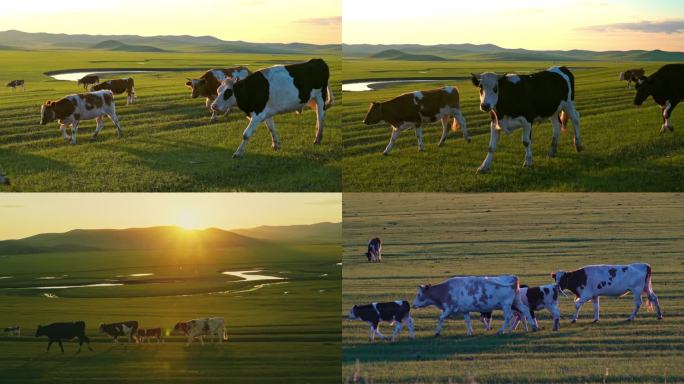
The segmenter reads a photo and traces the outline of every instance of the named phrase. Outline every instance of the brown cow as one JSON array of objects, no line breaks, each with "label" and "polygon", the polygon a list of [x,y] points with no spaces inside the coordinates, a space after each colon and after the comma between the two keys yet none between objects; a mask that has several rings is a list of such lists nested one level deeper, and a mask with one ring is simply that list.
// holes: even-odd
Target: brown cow
[{"label": "brown cow", "polygon": [[99,82],[99,76],[95,75],[86,75],[77,81],[78,86],[79,85],[83,85],[83,88],[86,89],[89,85],[94,84],[98,84]]},{"label": "brown cow", "polygon": [[628,89],[631,88],[631,83],[633,82],[637,83],[636,82],[639,77],[641,77],[645,76],[645,71],[642,67],[637,69],[630,69],[623,72],[620,72],[619,76],[619,80],[628,81]]},{"label": "brown cow", "polygon": [[442,88],[425,91],[417,91],[403,94],[385,102],[372,102],[363,123],[369,125],[376,124],[384,121],[390,124],[393,130],[389,143],[382,155],[389,155],[400,131],[415,127],[420,151],[424,150],[421,124],[425,122],[441,121],[443,130],[439,145],[443,145],[447,137],[449,119],[453,117],[452,130],[457,131],[460,127],[466,140],[470,142],[467,131],[466,121],[460,110],[460,98],[457,87],[446,86]]},{"label": "brown cow", "polygon": [[[191,97],[196,98],[201,96],[206,98],[205,105],[212,113],[210,122],[214,123],[217,119],[216,111],[211,109],[211,105],[217,96],[217,91],[223,80],[227,78],[232,78],[236,80],[241,80],[245,78],[251,73],[246,67],[238,66],[238,67],[219,69],[211,69],[206,72],[198,79],[187,79],[186,86],[192,89]],[[230,111],[226,110],[224,115]]]},{"label": "brown cow", "polygon": [[111,90],[115,95],[121,94],[125,92],[127,93],[127,105],[133,103],[135,96],[134,85],[134,81],[131,77],[124,79],[120,79],[108,80],[102,83],[96,84],[91,87],[91,91],[107,90]]},{"label": "brown cow", "polygon": [[24,80],[11,80],[7,85],[7,87],[11,87],[15,91],[17,87],[21,87],[23,91],[24,89],[25,91],[24,84]]}]

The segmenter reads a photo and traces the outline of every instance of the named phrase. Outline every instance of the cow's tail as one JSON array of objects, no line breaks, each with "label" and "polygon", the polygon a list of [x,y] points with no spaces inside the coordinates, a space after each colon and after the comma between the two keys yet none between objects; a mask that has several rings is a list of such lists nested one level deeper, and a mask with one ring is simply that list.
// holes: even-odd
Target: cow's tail
[{"label": "cow's tail", "polygon": [[454,113],[452,116],[452,124],[451,128],[452,132],[458,132],[461,128],[457,118],[456,119],[457,113]]},{"label": "cow's tail", "polygon": [[326,87],[326,92],[327,96],[326,98],[326,102],[324,106],[324,110],[331,108],[334,103],[334,95],[332,90],[329,84]]},{"label": "cow's tail", "polygon": [[646,273],[644,289],[643,291],[646,295],[646,302],[647,310],[648,312],[652,312],[654,311],[653,307],[653,303],[650,301],[649,297],[652,293],[653,292],[651,279],[652,275],[652,273],[651,268],[649,264],[646,264]]},{"label": "cow's tail", "polygon": [[222,338],[225,342],[226,341],[228,340],[228,336],[227,331],[225,327],[223,327],[223,334]]}]

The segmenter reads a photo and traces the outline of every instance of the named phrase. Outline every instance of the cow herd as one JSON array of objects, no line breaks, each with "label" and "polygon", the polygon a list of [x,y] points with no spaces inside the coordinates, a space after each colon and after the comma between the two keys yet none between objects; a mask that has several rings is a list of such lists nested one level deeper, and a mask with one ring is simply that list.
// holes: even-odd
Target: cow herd
[{"label": "cow herd", "polygon": [[[503,322],[497,334],[514,331],[522,321],[527,332],[529,324],[534,332],[540,327],[534,312],[545,309],[549,311],[553,320],[553,331],[559,331],[561,313],[558,299],[567,290],[575,295],[575,308],[571,322],[576,323],[582,305],[591,299],[594,309],[594,323],[599,321],[599,297],[620,297],[628,293],[632,294],[634,302],[633,310],[627,320],[633,321],[642,304],[642,294],[646,296],[646,303],[649,310],[655,309],[658,320],[663,318],[659,300],[653,290],[651,266],[643,262],[625,265],[589,265],[573,271],[557,271],[551,274],[554,283],[533,287],[521,285],[516,275],[485,276],[455,276],[435,285],[427,284],[419,286],[412,305],[413,309],[434,306],[441,311],[434,333],[438,337],[446,319],[456,315],[463,316],[467,329],[467,336],[472,335],[470,313],[477,313],[487,332],[491,329],[492,312],[500,309],[503,313]],[[379,328],[380,321],[395,324],[391,339],[392,341],[405,325],[408,329],[410,338],[414,338],[414,322],[410,314],[411,307],[406,299],[392,302],[374,302],[369,304],[355,305],[349,310],[349,319],[364,321],[370,325],[369,339],[373,341],[376,335],[385,339]]]},{"label": "cow herd", "polygon": [[[510,133],[518,128],[522,128],[522,142],[525,149],[524,167],[532,167],[532,125],[549,118],[553,128],[553,136],[547,157],[556,156],[559,134],[561,130],[565,131],[568,119],[572,122],[574,133],[574,147],[579,153],[583,148],[580,132],[580,116],[575,105],[575,81],[573,73],[563,65],[527,75],[507,73],[502,75],[489,72],[471,75],[471,82],[479,91],[479,109],[490,116],[490,140],[486,157],[478,169],[478,173],[486,173],[490,170],[501,132]],[[448,134],[449,121],[453,119],[451,126],[452,131],[461,130],[465,139],[470,143],[465,118],[462,113],[459,92],[456,87],[447,86],[443,88],[406,93],[384,102],[372,102],[364,119],[364,124],[373,125],[384,121],[392,126],[391,138],[382,155],[389,154],[400,132],[411,128],[415,129],[419,151],[424,150],[422,128],[423,123],[441,121],[442,133],[438,146],[443,146]],[[670,120],[672,111],[684,96],[684,64],[666,64],[648,78],[642,69],[634,69],[620,73],[620,79],[629,81],[628,87],[635,81],[637,91],[633,103],[640,106],[650,95],[662,109],[663,121],[660,132],[674,131]]]},{"label": "cow herd", "polygon": [[[163,343],[165,331],[160,327],[143,329],[136,320],[108,323],[101,323],[98,328],[99,334],[105,334],[111,337],[114,343],[119,344],[119,337],[126,339],[126,346],[132,341],[142,345],[146,340],[149,344],[153,339],[157,343]],[[202,318],[176,323],[170,334],[182,335],[188,338],[186,345],[190,345],[197,338],[203,346],[205,336],[211,340],[215,338],[220,343],[228,339],[223,317],[212,317],[208,318]],[[78,353],[84,343],[91,352],[90,339],[86,334],[86,325],[84,321],[76,321],[74,322],[58,322],[43,326],[39,324],[34,337],[46,336],[48,340],[47,353],[53,343],[57,342],[63,354],[64,352],[62,341],[66,341],[76,338],[79,343]],[[22,329],[18,326],[3,328],[6,336],[20,337]]]}]

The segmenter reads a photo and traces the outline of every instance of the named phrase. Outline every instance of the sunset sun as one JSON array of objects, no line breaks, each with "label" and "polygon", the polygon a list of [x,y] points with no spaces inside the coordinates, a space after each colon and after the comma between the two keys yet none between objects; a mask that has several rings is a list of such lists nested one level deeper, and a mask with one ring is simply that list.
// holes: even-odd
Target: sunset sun
[{"label": "sunset sun", "polygon": [[203,225],[202,221],[198,213],[190,211],[182,211],[177,214],[176,224],[186,230],[191,230],[200,229]]}]

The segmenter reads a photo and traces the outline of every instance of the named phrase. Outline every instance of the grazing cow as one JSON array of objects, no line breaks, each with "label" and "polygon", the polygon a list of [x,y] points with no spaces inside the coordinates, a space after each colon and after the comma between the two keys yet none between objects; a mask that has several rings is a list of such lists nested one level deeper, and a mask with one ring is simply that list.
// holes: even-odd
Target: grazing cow
[{"label": "grazing cow", "polygon": [[21,87],[23,91],[24,90],[25,90],[24,84],[24,80],[11,80],[7,85],[7,87],[11,87],[15,91],[17,87]]},{"label": "grazing cow", "polygon": [[[535,314],[535,311],[546,309],[551,313],[554,322],[553,331],[558,331],[560,318],[560,310],[558,306],[558,296],[559,288],[555,283],[536,287],[529,287],[525,285],[520,285],[520,293],[521,301],[529,308],[531,317],[535,326],[539,327]],[[527,323],[522,313],[514,309],[513,314],[513,320],[510,329],[511,332],[516,329],[520,322],[522,321],[527,332]],[[485,325],[487,332],[491,327],[491,312],[481,313],[481,320]]]},{"label": "grazing cow", "polygon": [[85,90],[90,85],[99,83],[99,76],[95,75],[87,75],[78,80],[77,83],[78,85],[82,85]]},{"label": "grazing cow", "polygon": [[150,338],[153,338],[157,340],[157,343],[164,342],[162,335],[162,328],[150,328],[146,329],[138,329],[137,334],[138,343],[142,343],[146,340],[150,343]]},{"label": "grazing cow", "polygon": [[565,129],[568,114],[572,121],[574,129],[574,146],[578,152],[583,149],[580,136],[580,119],[575,107],[575,84],[573,75],[567,67],[553,67],[544,71],[527,75],[484,73],[478,76],[473,74],[471,80],[474,85],[479,88],[481,110],[490,114],[490,142],[487,156],[478,169],[478,173],[490,172],[494,153],[499,140],[500,132],[510,133],[519,127],[523,128],[522,139],[526,154],[523,167],[532,167],[532,143],[531,132],[533,123],[550,118],[553,128],[553,138],[548,154],[549,158],[556,155],[558,139],[561,128]]},{"label": "grazing cow", "polygon": [[382,248],[382,244],[380,238],[376,237],[369,241],[368,245],[368,249],[366,253],[369,262],[378,262],[382,261],[382,254],[381,256]]},{"label": "grazing cow", "polygon": [[355,305],[350,309],[349,316],[349,320],[361,320],[370,324],[370,332],[369,337],[370,341],[374,340],[376,334],[382,339],[386,338],[379,330],[379,324],[381,321],[388,322],[392,325],[396,323],[394,331],[390,339],[394,341],[395,337],[401,330],[405,321],[411,338],[415,338],[412,319],[410,315],[410,306],[408,301],[397,300],[393,302],[378,303],[374,303],[363,305]]},{"label": "grazing cow", "polygon": [[658,320],[663,318],[658,299],[652,288],[651,279],[651,268],[649,264],[643,263],[635,263],[627,265],[594,265],[586,266],[574,271],[559,271],[551,275],[561,290],[567,289],[576,295],[575,304],[576,308],[571,322],[576,323],[581,306],[588,300],[592,300],[594,308],[594,322],[599,322],[599,296],[620,297],[631,291],[634,299],[634,309],[627,321],[633,321],[642,303],[642,291],[647,297],[647,305],[650,311],[655,303]]},{"label": "grazing cow", "polygon": [[497,334],[503,334],[512,319],[513,309],[520,310],[532,325],[533,331],[538,329],[532,321],[528,307],[523,303],[519,294],[519,284],[517,276],[504,275],[490,277],[482,276],[454,277],[435,285],[420,285],[413,304],[413,308],[420,308],[433,305],[442,310],[435,332],[435,336],[439,335],[445,319],[452,315],[463,315],[467,326],[467,333],[469,337],[472,333],[470,317],[470,312],[490,312],[496,309],[501,309],[504,313],[504,322]]},{"label": "grazing cow", "polygon": [[[115,109],[115,105],[112,92],[108,90],[87,93],[70,95],[56,101],[48,101],[43,104],[41,108],[41,117],[40,124],[44,125],[55,120],[59,123],[61,131],[65,140],[71,139],[71,144],[76,144],[76,135],[79,122],[82,120],[96,119],[96,129],[91,139],[95,139],[104,126],[103,117],[108,116],[116,126],[118,136],[121,137],[123,133],[118,120]],[[66,130],[70,124],[72,128],[72,133],[70,137]]]},{"label": "grazing cow", "polygon": [[249,140],[253,134],[257,126],[263,121],[269,129],[272,139],[272,148],[277,151],[280,147],[280,139],[276,131],[273,116],[287,112],[296,111],[301,111],[305,105],[315,109],[317,117],[315,139],[314,144],[320,144],[323,136],[323,127],[325,112],[333,103],[333,94],[329,84],[329,68],[323,59],[312,59],[307,62],[288,65],[279,65],[263,69],[251,74],[244,79],[236,81],[231,78],[224,80],[218,90],[218,96],[211,106],[213,110],[222,113],[236,105],[246,114],[250,121],[243,133],[243,140],[233,156],[237,158],[243,157]]},{"label": "grazing cow", "polygon": [[48,352],[53,342],[57,341],[63,354],[65,349],[63,348],[62,339],[66,340],[70,340],[77,337],[79,341],[79,348],[77,353],[81,351],[83,343],[86,342],[87,348],[91,351],[93,351],[89,344],[90,339],[85,334],[85,321],[77,321],[75,322],[62,322],[54,323],[44,326],[39,325],[36,332],[35,337],[45,336],[49,337],[49,341],[46,352]]},{"label": "grazing cow", "polygon": [[138,321],[126,321],[122,322],[106,324],[102,323],[99,327],[99,333],[105,333],[113,337],[113,342],[118,344],[118,337],[124,336],[128,338],[127,345],[131,341],[137,341],[138,331]]},{"label": "grazing cow", "polygon": [[112,91],[112,93],[116,95],[121,94],[125,92],[127,93],[127,105],[133,103],[135,98],[134,84],[134,80],[130,77],[125,79],[119,79],[109,80],[102,83],[96,84],[91,87],[91,91],[108,90]]},{"label": "grazing cow", "polygon": [[624,81],[628,81],[628,84],[627,89],[631,88],[631,84],[634,80],[635,83],[639,77],[643,77],[645,75],[645,71],[642,67],[637,69],[630,69],[623,72],[620,72],[619,76],[619,80]]},{"label": "grazing cow", "polygon": [[[210,120],[211,124],[217,120],[217,112],[210,107],[217,96],[217,91],[223,80],[230,78],[237,80],[241,80],[247,77],[251,72],[245,67],[239,66],[237,67],[221,69],[211,69],[206,72],[198,79],[191,79],[187,78],[186,86],[192,89],[191,97],[196,98],[201,96],[206,98],[205,104],[212,114]],[[231,110],[228,108],[223,114],[226,114]]]},{"label": "grazing cow", "polygon": [[3,332],[7,334],[9,336],[13,336],[17,337],[21,336],[21,328],[18,326],[14,326],[12,327],[8,327],[3,329]]},{"label": "grazing cow", "polygon": [[195,338],[199,337],[201,344],[204,345],[203,336],[208,334],[213,340],[213,336],[216,335],[218,339],[219,343],[228,339],[224,324],[224,317],[216,317],[214,318],[208,318],[194,319],[189,321],[177,323],[174,327],[174,332],[182,333],[188,337],[188,341],[186,345],[190,345],[194,340]]},{"label": "grazing cow", "polygon": [[667,64],[648,77],[640,77],[637,81],[636,87],[637,91],[634,101],[635,105],[640,106],[651,95],[655,102],[661,106],[663,119],[663,123],[659,132],[662,134],[668,130],[673,131],[674,129],[670,119],[672,112],[677,105],[684,97],[684,64]]},{"label": "grazing cow", "polygon": [[390,140],[382,155],[388,155],[391,151],[399,133],[410,128],[415,128],[418,141],[419,151],[424,151],[421,123],[440,121],[443,129],[441,138],[438,145],[442,146],[446,140],[448,132],[449,120],[453,118],[452,128],[454,132],[461,128],[464,138],[469,141],[465,119],[460,111],[460,97],[457,87],[446,86],[442,88],[423,91],[417,91],[403,94],[385,102],[372,102],[364,119],[364,124],[369,125],[376,124],[384,121],[392,125],[392,132]]}]

